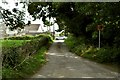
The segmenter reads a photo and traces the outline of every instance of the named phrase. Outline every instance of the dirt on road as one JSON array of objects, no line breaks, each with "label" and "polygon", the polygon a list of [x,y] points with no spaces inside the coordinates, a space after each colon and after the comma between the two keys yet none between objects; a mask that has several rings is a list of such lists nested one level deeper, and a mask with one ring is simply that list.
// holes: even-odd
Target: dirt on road
[{"label": "dirt on road", "polygon": [[64,43],[59,41],[55,41],[50,48],[47,54],[47,58],[48,62],[34,75],[33,74],[32,78],[113,78],[118,76],[118,73],[116,72],[111,71],[105,68],[99,64],[95,62],[90,61],[86,59],[80,57],[70,52],[69,51]]}]

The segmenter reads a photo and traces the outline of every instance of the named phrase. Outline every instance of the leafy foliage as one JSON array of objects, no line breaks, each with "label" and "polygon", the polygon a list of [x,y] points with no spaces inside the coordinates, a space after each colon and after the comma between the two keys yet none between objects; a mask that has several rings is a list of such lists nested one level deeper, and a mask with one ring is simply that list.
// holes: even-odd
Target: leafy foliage
[{"label": "leafy foliage", "polygon": [[[32,41],[27,41],[27,42],[19,46],[2,46],[2,57],[3,59],[2,66],[4,70],[3,71],[3,77],[6,78],[12,77],[13,78],[17,76],[17,78],[18,77],[22,76],[23,77],[27,76],[27,74],[30,74],[34,72],[32,69],[35,68],[34,71],[37,67],[38,70],[39,66],[40,65],[41,65],[44,59],[45,59],[45,54],[44,56],[42,52],[42,54],[37,54],[39,50],[43,48],[44,47],[48,48],[52,42],[51,38],[49,36],[39,35],[35,37],[37,37],[37,38],[30,40]],[[30,69],[31,72],[28,72],[29,70],[27,70],[26,66],[27,68],[29,65],[29,68],[28,69]],[[35,58],[32,58],[32,56],[35,56]],[[30,65],[26,64],[29,63],[30,63]],[[6,71],[10,71],[9,73]],[[35,64],[35,65],[32,64],[36,63]],[[15,72],[15,73],[12,72],[16,71]],[[37,62],[32,62],[35,61]],[[41,53],[40,51],[39,53]],[[39,62],[40,64],[38,64]],[[25,74],[24,72],[25,70]],[[17,72],[18,74],[16,74]],[[15,76],[13,76],[14,74]],[[16,75],[20,75],[18,76]],[[31,66],[32,65],[34,66]],[[9,69],[6,69],[7,68]],[[23,71],[20,71],[21,70]]]},{"label": "leafy foliage", "polygon": [[95,47],[94,46],[94,45],[89,44],[85,44],[85,39],[83,38],[78,38],[71,36],[69,37],[67,37],[69,38],[65,40],[65,42],[69,48],[70,50],[71,51],[80,56],[86,58],[96,61],[102,63],[112,63],[113,62],[118,64],[119,63],[120,65],[119,57],[120,59],[120,52],[119,54],[120,48],[116,48],[115,46],[113,47],[105,46],[99,49]]},{"label": "leafy foliage", "polygon": [[[119,26],[120,20],[120,12],[119,10],[120,6],[120,2],[108,3],[103,2],[101,3],[84,3],[80,2],[76,3],[74,2],[58,3],[50,2],[46,3],[36,2],[32,2],[28,4],[28,11],[34,18],[34,20],[42,18],[44,24],[49,25],[50,25],[49,21],[45,21],[48,20],[45,18],[55,18],[56,20],[55,22],[59,25],[60,29],[59,31],[63,29],[64,29],[75,36],[75,37],[79,37],[75,40],[79,40],[75,42],[69,42],[70,46],[74,47],[76,46],[81,49],[77,51],[79,52],[84,48],[81,47],[86,47],[87,44],[88,45],[92,45],[95,47],[99,46],[98,45],[98,32],[97,27],[98,25],[102,25],[103,26],[103,30],[101,30],[101,47],[105,48],[105,46],[113,47],[115,48],[119,48],[120,46],[120,24]],[[110,49],[100,50],[100,54],[99,52],[97,53],[101,55],[102,58],[102,55],[108,55],[106,52]],[[78,46],[79,41],[82,41],[78,38],[80,37],[83,38],[83,43],[79,43],[82,44],[86,45],[85,46]],[[11,12],[5,10],[5,14],[7,14],[11,15]],[[9,19],[8,17],[8,21],[12,22],[11,18]],[[14,9],[13,11],[16,12],[18,11]],[[112,55],[111,51],[110,54],[111,55]],[[102,54],[102,53],[106,53],[106,54]],[[84,50],[82,51],[85,52]],[[6,17],[5,15],[4,17]],[[19,22],[18,20],[17,22]],[[75,46],[73,46],[74,44]],[[76,51],[78,50],[74,50]],[[114,52],[113,54],[115,54]],[[104,57],[103,59],[105,59]],[[86,50],[87,48],[85,49]]]},{"label": "leafy foliage", "polygon": [[1,43],[2,47],[17,47],[23,45],[25,43],[31,41],[29,40],[0,40],[1,41],[0,45]]},{"label": "leafy foliage", "polygon": [[[64,22],[63,26],[64,25],[66,25],[68,29],[68,31],[77,37],[70,37],[65,41],[68,46],[72,52],[76,53],[76,54],[90,59],[95,60],[99,62],[119,62],[118,57],[120,57],[119,48],[120,47],[119,42],[120,38],[119,40],[120,27],[119,23],[120,19],[119,12],[120,3],[74,3],[75,7],[73,7],[74,13],[78,13],[72,18],[66,16],[69,16],[65,14],[67,14],[67,12],[63,13],[64,14],[61,13],[63,17],[59,17],[61,22]],[[98,33],[97,26],[99,25],[103,25],[103,29],[101,32],[101,45],[102,47],[99,51],[96,47],[98,46]],[[69,5],[71,5],[70,3]]]},{"label": "leafy foliage", "polygon": [[45,19],[48,18],[50,19],[51,17],[55,17],[56,13],[55,15],[55,11],[54,7],[53,7],[51,2],[46,3],[42,2],[31,2],[33,3],[29,3],[28,6],[28,13],[29,11],[30,15],[33,15],[31,16],[35,19],[34,20],[43,18],[42,19],[42,21],[45,23],[43,24],[47,24],[44,22],[48,21]]},{"label": "leafy foliage", "polygon": [[[85,36],[88,42],[96,45],[96,41],[98,40],[98,36],[94,37],[96,32],[97,32],[97,28],[95,28],[99,25],[103,25],[104,27],[103,31],[101,31],[101,36],[102,46],[107,45],[111,46],[113,45],[112,43],[118,44],[116,43],[119,42],[120,38],[119,34],[120,32],[120,27],[119,23],[120,21],[120,17],[119,15],[120,13],[118,9],[120,8],[120,4],[119,2],[109,3],[101,2],[103,3],[87,3],[77,2],[79,3],[73,2],[65,2],[67,3],[61,2],[62,3],[54,2],[46,2],[48,3],[42,2],[30,2],[26,5],[28,5],[28,11],[32,16],[34,19],[34,20],[43,18],[42,19],[43,23],[48,26],[53,25],[46,19],[49,18],[54,18],[56,19],[55,22],[56,23],[58,24],[60,28],[58,31],[65,29],[65,31],[72,33],[73,35],[78,37],[79,36]],[[12,13],[8,10],[3,10],[4,13],[3,16],[6,20],[8,24],[12,25],[11,27],[12,29],[16,29],[17,27],[21,27],[21,29],[24,24],[23,25],[23,20],[24,12],[22,12],[14,8],[13,11],[14,13]],[[17,14],[14,14],[15,12]],[[115,46],[120,46],[118,45],[117,45]],[[112,39],[111,37],[112,35]],[[15,20],[12,20],[13,19]]]},{"label": "leafy foliage", "polygon": [[23,28],[21,29],[25,28],[23,26],[25,25],[24,20],[25,13],[21,11],[16,8],[14,8],[12,13],[11,11],[7,9],[8,10],[2,9],[1,13],[2,13],[3,19],[5,22],[7,27],[8,25],[9,27],[9,29],[12,30],[19,28]]},{"label": "leafy foliage", "polygon": [[112,48],[106,47],[107,48],[102,48],[96,52],[96,56],[94,58],[99,62],[116,62],[120,63],[118,59],[119,56],[120,58],[119,50],[120,52],[120,48],[114,48],[116,47]]},{"label": "leafy foliage", "polygon": [[14,78],[27,78],[34,73],[46,62],[45,59],[45,51],[48,49],[45,47],[43,47],[37,52],[38,53],[30,57],[19,66],[16,67],[16,69],[14,69],[8,66],[6,69],[6,67],[2,67],[2,77],[3,79]]}]

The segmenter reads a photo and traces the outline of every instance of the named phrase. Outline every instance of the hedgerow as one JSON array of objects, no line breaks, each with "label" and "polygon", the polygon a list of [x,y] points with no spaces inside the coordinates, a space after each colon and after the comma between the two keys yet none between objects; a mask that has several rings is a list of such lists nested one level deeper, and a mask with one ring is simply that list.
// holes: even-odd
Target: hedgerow
[{"label": "hedgerow", "polygon": [[102,63],[113,63],[111,62],[116,63],[120,63],[119,59],[120,57],[120,48],[119,47],[111,46],[112,47],[108,46],[104,46],[99,49],[100,48],[93,46],[95,45],[90,44],[86,43],[88,44],[85,43],[85,39],[81,37],[82,38],[79,37],[75,38],[77,37],[69,36],[71,37],[67,37],[69,38],[65,40],[66,45],[69,47],[70,51],[71,51],[76,54],[82,57],[96,61]]},{"label": "hedgerow", "polygon": [[[39,38],[35,38],[30,41],[24,43],[23,45],[19,46],[15,46],[9,47],[3,46],[2,49],[2,57],[3,59],[2,64],[3,70],[2,74],[3,78],[9,78],[20,77],[22,74],[22,77],[24,77],[26,76],[23,76],[24,72],[24,69],[23,68],[27,68],[33,65],[34,65],[34,68],[38,68],[38,65],[35,64],[38,62],[33,58],[32,57],[36,55],[40,56],[42,57],[36,57],[38,56],[34,57],[40,60],[44,60],[43,61],[40,65],[39,63],[39,66],[43,63],[45,62],[45,56],[44,54],[46,53],[44,53],[48,47],[49,47],[52,42],[51,38],[48,36],[44,36],[40,37],[39,35]],[[43,50],[45,51],[40,52],[41,49],[42,51],[44,46],[46,49]],[[26,62],[31,64],[27,66],[26,65],[28,64],[24,64],[26,63]],[[23,69],[23,72],[20,71],[21,68],[21,70]],[[34,60],[33,61],[33,62],[30,61]],[[35,60],[36,62],[34,62]],[[19,72],[18,70],[19,68]],[[27,67],[24,67],[25,66]],[[19,73],[20,72],[22,73]],[[16,74],[17,73],[19,74]],[[14,76],[15,75],[17,76]]]}]

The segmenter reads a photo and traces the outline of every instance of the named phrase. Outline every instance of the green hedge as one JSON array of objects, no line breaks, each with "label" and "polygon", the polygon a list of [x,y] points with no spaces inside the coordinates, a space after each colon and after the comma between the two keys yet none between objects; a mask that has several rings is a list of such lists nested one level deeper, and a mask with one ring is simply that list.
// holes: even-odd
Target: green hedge
[{"label": "green hedge", "polygon": [[47,49],[47,47],[42,47],[37,53],[37,54],[31,56],[27,59],[20,65],[18,66],[14,69],[11,67],[10,66],[6,67],[2,67],[2,76],[3,80],[10,80],[8,79],[15,80],[19,80],[17,79],[21,80],[25,80],[22,78],[28,78],[35,73],[40,69],[41,66],[42,68],[43,63],[44,65],[46,61],[45,58],[45,53]]},{"label": "green hedge", "polygon": [[5,40],[29,40],[34,39],[34,36],[28,35],[24,36],[19,36],[7,37],[3,39]]},{"label": "green hedge", "polygon": [[70,51],[82,57],[90,59],[101,63],[108,63],[115,62],[120,63],[120,59],[119,61],[120,55],[120,48],[119,47],[111,46],[112,47],[108,46],[103,46],[103,47],[99,49],[99,48],[94,47],[94,45],[89,44],[85,43],[85,42],[84,38],[80,37],[82,38],[78,37],[78,38],[75,37],[72,36],[68,37],[65,41],[66,45],[69,47]]},{"label": "green hedge", "polygon": [[33,36],[31,35],[19,36],[7,37],[3,39],[5,40],[27,40],[38,39],[39,38],[49,36],[45,34],[38,34],[40,35]]},{"label": "green hedge", "polygon": [[[3,72],[2,73],[3,74],[3,78],[9,78],[10,77],[10,78],[13,77],[14,78],[15,76],[14,75],[16,75],[16,77],[20,77],[21,76],[24,77],[23,73],[24,74],[24,71],[25,69],[24,68],[27,68],[30,67],[29,69],[32,68],[34,70],[33,68],[37,68],[37,66],[42,64],[41,61],[38,61],[38,60],[36,61],[37,57],[39,60],[43,60],[44,57],[45,57],[45,55],[43,55],[43,52],[46,50],[44,49],[44,51],[40,52],[39,51],[43,50],[43,47],[49,48],[50,44],[52,43],[51,37],[47,35],[38,35],[38,36],[35,36],[35,38],[31,40],[26,42],[23,45],[20,45],[20,46],[11,46],[9,47],[8,46],[6,47],[6,46],[2,46],[2,58],[3,58],[2,67],[3,67]],[[39,58],[36,56],[36,58],[32,58],[32,56],[38,55],[38,56],[41,56],[41,57],[39,57]],[[27,73],[29,73],[29,70],[28,71],[26,70],[26,74],[25,75],[27,75]],[[30,63],[30,65],[27,65],[26,63]],[[16,70],[18,74],[16,74]],[[34,65],[33,67],[30,66]],[[36,62],[33,62],[33,61],[36,61]],[[20,70],[23,70],[22,72]],[[31,59],[29,59],[30,57]],[[39,62],[39,64],[37,62]],[[19,71],[17,71],[19,69]],[[33,71],[31,70],[31,72]],[[16,38],[13,38],[16,39]],[[26,60],[24,61],[24,60]],[[31,60],[29,61],[29,60]],[[36,63],[34,64],[34,63]],[[37,65],[35,66],[35,65]],[[26,67],[26,66],[28,66]],[[11,38],[10,38],[11,39]],[[18,38],[17,39],[18,39]],[[20,39],[20,38],[19,38]],[[22,38],[21,38],[22,39]],[[40,54],[41,53],[41,54]],[[39,54],[39,55],[38,54]],[[32,62],[31,61],[32,61]],[[41,64],[40,63],[41,63]],[[19,74],[19,75],[18,75]]]},{"label": "green hedge", "polygon": [[116,62],[120,63],[120,59],[119,61],[120,55],[120,48],[114,48],[116,47],[110,48],[112,47],[108,47],[106,48],[102,48],[96,52],[96,56],[94,58],[99,62]]},{"label": "green hedge", "polygon": [[43,37],[41,38],[32,40],[28,42],[27,42],[21,46],[17,47],[2,47],[2,51],[3,61],[3,66],[8,66],[6,65],[13,67],[20,63],[21,62],[21,58],[23,60],[22,58],[24,58],[31,55],[36,53],[42,46],[44,46],[48,45],[50,39],[48,38],[50,37]]},{"label": "green hedge", "polygon": [[27,42],[32,41],[30,40],[0,40],[1,41],[0,45],[2,46],[0,47],[14,47],[21,46]]}]

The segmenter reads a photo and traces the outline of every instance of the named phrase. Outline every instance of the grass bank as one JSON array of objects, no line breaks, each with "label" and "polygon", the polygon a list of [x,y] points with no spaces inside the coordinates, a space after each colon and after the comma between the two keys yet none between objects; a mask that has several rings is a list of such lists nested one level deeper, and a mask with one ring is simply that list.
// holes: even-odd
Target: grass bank
[{"label": "grass bank", "polygon": [[46,61],[45,58],[45,54],[52,42],[51,38],[50,37],[50,36],[43,35],[41,36],[40,34],[40,36],[36,38],[36,35],[34,39],[33,38],[29,40],[27,38],[27,40],[20,38],[21,40],[16,40],[18,39],[19,39],[17,36],[17,39],[14,37],[14,39],[12,38],[5,40],[2,41],[2,59],[3,57],[2,66],[2,75],[3,79],[14,78],[27,78],[34,74]]},{"label": "grass bank", "polygon": [[25,44],[25,42],[31,41],[29,40],[0,40],[0,46],[4,47],[8,47],[21,46],[24,44]]},{"label": "grass bank", "polygon": [[65,42],[68,47],[70,51],[78,55],[79,56],[92,60],[100,63],[110,63],[119,64],[120,63],[119,58],[120,58],[120,54],[119,51],[120,53],[120,48],[112,46],[104,46],[100,48],[100,49],[91,44],[89,44],[85,42],[86,40],[82,37],[77,37],[69,36],[65,41]]},{"label": "grass bank", "polygon": [[3,76],[1,76],[5,79],[6,78],[28,78],[35,73],[37,73],[35,72],[41,68],[39,67],[43,67],[41,66],[46,62],[45,58],[45,54],[47,50],[47,47],[43,47],[34,55],[30,56],[27,58],[26,59],[26,60],[22,62],[17,66],[15,68],[7,67],[8,68],[4,67],[3,67],[2,71],[3,75],[2,73]]}]

